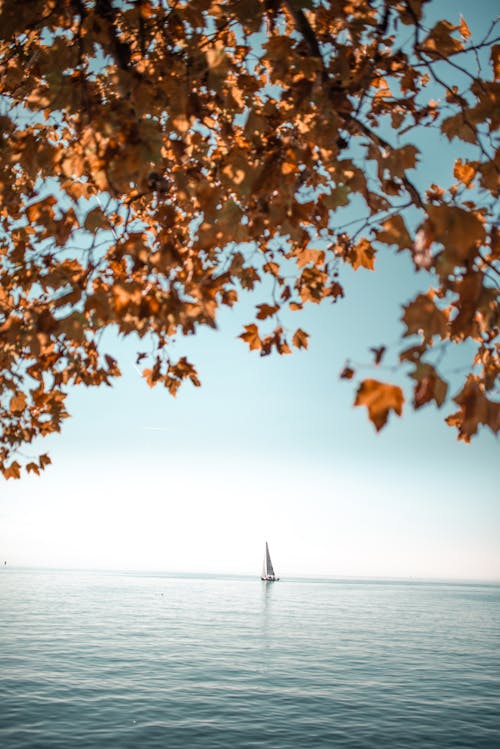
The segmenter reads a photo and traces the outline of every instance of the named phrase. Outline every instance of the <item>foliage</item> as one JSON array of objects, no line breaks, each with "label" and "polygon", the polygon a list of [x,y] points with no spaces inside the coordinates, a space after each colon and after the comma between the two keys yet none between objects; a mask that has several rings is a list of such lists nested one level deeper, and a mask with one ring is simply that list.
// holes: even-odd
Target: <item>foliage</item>
[{"label": "foliage", "polygon": [[[266,298],[239,337],[262,355],[308,347],[308,333],[283,322],[284,313],[344,296],[338,273],[343,265],[374,270],[377,252],[392,247],[411,256],[416,270],[428,276],[429,288],[403,307],[404,335],[412,338],[400,353],[400,365],[413,381],[413,408],[446,402],[447,383],[438,370],[448,344],[468,345],[474,356],[455,401],[460,409],[446,419],[466,442],[484,424],[496,433],[500,427],[500,404],[494,401],[500,364],[498,287],[500,244],[494,209],[499,192],[499,155],[493,139],[499,120],[500,48],[493,23],[485,38],[473,41],[465,19],[425,25],[425,0],[183,0],[29,0],[4,0],[0,14],[0,183],[1,249],[0,334],[1,422],[0,468],[7,478],[20,476],[19,447],[61,428],[70,386],[110,384],[120,373],[117,361],[101,350],[100,334],[111,325],[124,335],[137,334],[146,344],[138,354],[148,384],[164,384],[173,395],[184,380],[200,385],[195,367],[184,357],[173,361],[168,344],[174,336],[193,334],[201,326],[215,327],[218,308],[236,304],[242,291],[261,288]],[[458,154],[451,174],[422,190],[410,175],[424,156],[417,145],[425,128],[456,144]],[[404,397],[401,387],[370,378],[359,383],[355,404],[364,405],[378,430],[392,410],[401,415]],[[25,470],[38,473],[50,460],[45,454],[25,463]],[[344,225],[347,205],[355,209],[360,221]],[[374,366],[384,357],[385,347],[374,350]],[[355,378],[354,367],[346,365],[342,377]]]}]

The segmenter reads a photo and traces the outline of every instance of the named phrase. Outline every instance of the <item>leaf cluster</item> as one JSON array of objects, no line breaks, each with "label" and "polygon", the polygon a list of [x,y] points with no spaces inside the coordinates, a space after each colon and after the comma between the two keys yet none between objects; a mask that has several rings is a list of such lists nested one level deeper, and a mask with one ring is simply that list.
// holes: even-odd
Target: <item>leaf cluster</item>
[{"label": "leaf cluster", "polygon": [[[447,344],[472,345],[474,357],[454,398],[459,410],[446,419],[466,441],[483,425],[498,433],[499,305],[500,242],[495,207],[499,195],[498,108],[500,48],[493,24],[485,39],[473,40],[465,19],[426,26],[424,0],[225,1],[103,0],[4,0],[0,12],[0,419],[0,469],[7,478],[20,476],[19,449],[37,438],[61,430],[67,392],[72,385],[109,385],[121,374],[116,360],[101,348],[102,331],[113,326],[123,335],[137,334],[146,344],[138,357],[149,385],[163,384],[174,395],[185,380],[200,385],[195,366],[184,357],[172,359],[170,342],[206,326],[215,327],[219,308],[235,305],[243,292],[261,289],[266,296],[239,337],[261,355],[308,348],[308,333],[283,321],[309,303],[336,302],[345,294],[338,276],[344,266],[374,271],[377,253],[391,247],[410,256],[416,270],[428,276],[428,290],[408,302],[402,311],[403,336],[412,338],[400,353],[400,368],[411,376],[414,408],[446,402],[448,384],[439,370]],[[456,144],[460,153],[449,175],[422,189],[413,176],[422,158],[416,136],[426,128]],[[359,382],[355,404],[365,406],[377,430],[384,426],[390,411],[401,414],[405,397],[402,388],[370,377]],[[45,454],[25,462],[26,470],[37,473],[50,461]],[[345,221],[347,207],[354,204],[361,218],[354,224]],[[348,364],[342,376],[353,379],[357,372]],[[386,350],[378,349],[373,364],[379,366]]]}]

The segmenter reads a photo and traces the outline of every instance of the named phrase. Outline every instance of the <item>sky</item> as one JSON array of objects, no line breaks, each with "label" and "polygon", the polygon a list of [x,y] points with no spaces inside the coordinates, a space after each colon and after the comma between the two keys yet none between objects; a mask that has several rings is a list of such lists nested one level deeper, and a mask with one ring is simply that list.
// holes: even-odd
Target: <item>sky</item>
[{"label": "sky", "polygon": [[[261,358],[236,339],[262,297],[248,299],[219,318],[219,329],[200,332],[178,346],[198,367],[203,387],[183,386],[175,399],[162,389],[149,389],[135,367],[136,343],[107,334],[106,351],[118,357],[124,377],[112,388],[74,390],[69,397],[70,418],[61,433],[43,441],[54,463],[41,476],[0,483],[0,560],[16,566],[151,570],[259,575],[266,539],[279,576],[368,576],[500,580],[500,523],[499,440],[485,430],[469,445],[456,441],[456,433],[442,422],[445,414],[427,406],[414,414],[407,403],[402,420],[393,415],[386,429],[377,435],[363,408],[353,408],[354,384],[338,379],[346,360],[367,362],[369,346],[396,342],[402,331],[400,305],[408,302],[418,288],[427,289],[425,277],[414,275],[406,258],[387,250],[377,257],[376,272],[343,270],[340,279],[346,287],[346,299],[337,304],[312,307],[294,321],[311,334],[309,349],[289,356]],[[456,156],[453,145],[429,141],[425,153],[430,162]],[[470,25],[493,18],[493,3],[479,2]],[[441,2],[438,11],[443,17],[451,6],[458,18],[460,3]],[[451,356],[450,371],[465,363],[463,351]],[[394,372],[381,370],[379,379],[399,382]]]}]

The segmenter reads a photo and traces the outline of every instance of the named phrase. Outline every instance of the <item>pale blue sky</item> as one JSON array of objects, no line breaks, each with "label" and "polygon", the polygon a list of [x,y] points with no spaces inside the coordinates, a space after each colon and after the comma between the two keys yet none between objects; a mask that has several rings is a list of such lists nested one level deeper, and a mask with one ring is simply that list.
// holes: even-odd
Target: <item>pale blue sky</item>
[{"label": "pale blue sky", "polygon": [[[262,359],[236,338],[262,296],[246,301],[242,307],[224,312],[217,331],[205,331],[178,346],[198,365],[203,388],[183,387],[175,400],[160,388],[150,390],[134,368],[136,344],[107,337],[109,353],[117,353],[124,376],[113,389],[74,391],[68,406],[74,417],[66,422],[63,434],[45,441],[54,463],[42,477],[0,483],[0,556],[11,564],[246,573],[259,575],[264,543],[268,539],[278,574],[368,575],[500,579],[500,526],[499,441],[486,430],[469,445],[457,442],[454,432],[442,422],[443,414],[427,407],[415,414],[406,405],[404,419],[391,418],[388,427],[377,436],[363,409],[352,407],[354,386],[337,378],[345,360],[368,361],[367,347],[396,341],[401,332],[401,307],[427,279],[413,274],[406,258],[387,250],[378,257],[375,272],[342,270],[346,299],[334,306],[323,304],[291,319],[311,334],[309,351]],[[419,179],[425,181],[437,165],[465,152],[430,135]],[[471,28],[492,19],[497,4],[484,1],[474,4],[474,16],[463,10]],[[450,10],[458,18],[461,3],[435,2],[440,17]],[[380,379],[400,382],[393,372],[380,371]],[[449,366],[457,367],[465,360],[459,352]]]}]

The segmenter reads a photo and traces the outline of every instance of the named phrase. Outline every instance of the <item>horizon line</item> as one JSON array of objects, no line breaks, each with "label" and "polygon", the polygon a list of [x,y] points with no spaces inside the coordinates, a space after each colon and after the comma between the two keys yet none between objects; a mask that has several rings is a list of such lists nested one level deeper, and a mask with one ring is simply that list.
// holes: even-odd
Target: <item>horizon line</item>
[{"label": "horizon line", "polygon": [[[121,573],[132,574],[174,576],[230,577],[237,578],[260,579],[260,574],[254,573],[211,571],[175,570],[125,567],[121,568],[115,567],[97,567],[38,565],[10,564],[0,565],[0,569],[43,571]],[[341,581],[378,581],[454,583],[484,583],[500,585],[500,578],[458,577],[404,575],[370,575],[331,573],[314,573],[305,575],[301,573],[290,572],[287,576],[280,571],[280,581],[308,580]]]}]

